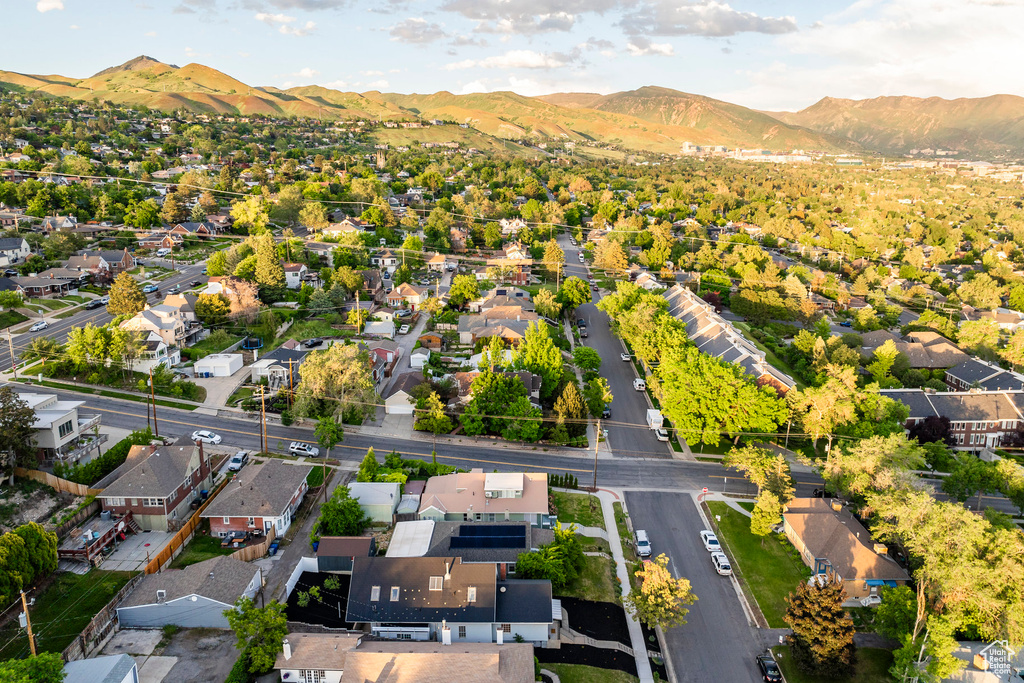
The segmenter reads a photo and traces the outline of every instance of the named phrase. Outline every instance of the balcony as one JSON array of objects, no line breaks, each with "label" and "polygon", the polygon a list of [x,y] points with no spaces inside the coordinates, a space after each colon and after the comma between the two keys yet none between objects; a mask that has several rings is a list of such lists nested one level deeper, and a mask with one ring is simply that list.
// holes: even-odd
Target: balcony
[{"label": "balcony", "polygon": [[94,415],[85,415],[79,414],[78,419],[78,430],[80,434],[83,434],[97,426],[101,423],[101,415],[98,414]]}]

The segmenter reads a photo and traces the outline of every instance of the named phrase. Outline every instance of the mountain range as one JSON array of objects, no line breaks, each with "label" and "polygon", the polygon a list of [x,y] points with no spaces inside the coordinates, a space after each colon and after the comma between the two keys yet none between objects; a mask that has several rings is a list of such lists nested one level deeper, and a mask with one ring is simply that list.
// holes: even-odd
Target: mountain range
[{"label": "mountain range", "polygon": [[856,100],[826,98],[798,112],[759,111],[708,97],[652,86],[606,95],[590,93],[558,93],[534,98],[506,92],[457,95],[444,91],[431,94],[364,93],[344,92],[315,85],[286,88],[250,86],[211,67],[192,63],[179,68],[144,55],[81,80],[57,75],[32,75],[0,70],[0,89],[84,100],[102,100],[166,111],[182,108],[197,112],[233,114],[318,117],[324,119],[421,120],[438,119],[469,124],[474,133],[491,139],[485,146],[493,146],[496,139],[557,139],[614,144],[623,149],[669,154],[678,152],[683,142],[781,151],[793,149],[904,154],[914,149],[948,149],[968,155],[1023,157],[1024,153],[1024,98],[1008,95],[971,99],[892,97]]}]

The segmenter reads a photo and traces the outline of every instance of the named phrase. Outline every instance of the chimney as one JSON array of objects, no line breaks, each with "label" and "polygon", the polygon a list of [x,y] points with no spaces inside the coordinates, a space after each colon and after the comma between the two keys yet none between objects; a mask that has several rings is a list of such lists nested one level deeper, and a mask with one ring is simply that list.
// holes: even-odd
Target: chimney
[{"label": "chimney", "polygon": [[451,579],[450,568],[450,563],[446,561],[445,564],[446,570],[444,576],[444,580],[446,581],[450,581]]},{"label": "chimney", "polygon": [[887,555],[887,545],[876,543],[872,545],[875,553],[881,555]]},{"label": "chimney", "polygon": [[291,646],[288,639],[284,639],[283,644],[283,653],[286,660],[290,660],[292,653]]}]

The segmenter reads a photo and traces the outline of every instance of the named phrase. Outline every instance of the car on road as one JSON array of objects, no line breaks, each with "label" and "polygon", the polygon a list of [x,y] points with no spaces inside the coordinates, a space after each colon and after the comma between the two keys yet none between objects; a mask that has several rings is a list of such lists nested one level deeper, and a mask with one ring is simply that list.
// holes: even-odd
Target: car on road
[{"label": "car on road", "polygon": [[660,428],[655,430],[655,434],[658,441],[666,442],[669,441],[669,433],[665,428]]},{"label": "car on road", "polygon": [[611,410],[609,405],[606,403],[602,411],[602,419],[611,419]]},{"label": "car on road", "polygon": [[87,310],[93,310],[102,307],[104,305],[101,299],[93,299],[86,303],[85,308]]},{"label": "car on road", "polygon": [[634,546],[636,554],[640,557],[649,557],[652,553],[652,549],[648,535],[646,531],[642,529],[635,530],[634,539]]},{"label": "car on road", "polygon": [[147,284],[141,289],[145,293],[149,293],[158,291],[157,285],[153,284]]},{"label": "car on road", "polygon": [[412,314],[412,312],[408,310],[400,310],[395,312],[395,317],[400,318],[410,317]]},{"label": "car on road", "polygon": [[646,391],[646,383],[644,379],[640,378],[635,378],[633,382],[633,386],[634,390],[639,391]]},{"label": "car on road", "polygon": [[578,318],[577,322],[577,326],[581,328],[585,328],[587,327],[587,323],[585,319],[583,318]]},{"label": "car on road", "polygon": [[190,282],[190,287],[198,287],[203,285],[201,284],[203,284],[201,280],[194,280]]},{"label": "car on road", "polygon": [[763,679],[766,683],[782,683],[783,680],[781,671],[773,656],[769,651],[764,654],[757,656],[757,663]]},{"label": "car on road", "polygon": [[720,575],[727,576],[732,574],[731,566],[727,557],[723,552],[715,552],[711,554],[711,559],[716,571]]},{"label": "car on road", "polygon": [[710,552],[717,552],[721,551],[721,546],[716,535],[712,531],[706,530],[702,530],[700,533],[700,538],[706,549]]},{"label": "car on road", "polygon": [[106,305],[110,303],[110,299],[109,295],[106,295],[100,298],[100,302],[104,305]]},{"label": "car on road", "polygon": [[629,362],[631,359],[631,355],[625,352],[621,352],[623,353],[620,353],[620,359],[625,362]]},{"label": "car on road", "polygon": [[164,257],[168,255],[173,251],[169,248],[161,248],[156,251],[155,254],[158,257]]},{"label": "car on road", "polygon": [[585,261],[584,255],[581,252],[578,256],[578,259],[580,263],[584,263]]},{"label": "car on road", "polygon": [[840,326],[845,327],[852,327],[852,322],[850,321],[843,321],[839,323]]},{"label": "car on road", "polygon": [[595,283],[591,283],[591,287],[592,291],[596,292],[599,288],[596,282]]},{"label": "car on road", "polygon": [[570,244],[573,246],[577,246],[577,242],[574,238],[570,238]]},{"label": "car on road", "polygon": [[192,433],[191,437],[193,441],[199,441],[203,443],[215,445],[220,444],[222,439],[220,435],[208,430],[197,430]]},{"label": "car on road", "polygon": [[29,329],[30,332],[34,332],[44,330],[48,328],[48,323],[44,321],[39,321],[31,326]]},{"label": "car on road", "polygon": [[237,472],[248,463],[249,455],[247,451],[243,450],[236,453],[231,459],[228,466],[228,471]]},{"label": "car on road", "polygon": [[323,345],[323,339],[319,338],[311,338],[306,340],[301,343],[307,348],[314,348]]},{"label": "car on road", "polygon": [[313,457],[317,457],[319,454],[319,448],[303,442],[291,442],[288,449],[289,453],[293,455]]},{"label": "car on road", "polygon": [[580,337],[583,338],[588,338],[588,332],[586,328],[581,328],[580,331]]},{"label": "car on road", "polygon": [[404,324],[398,329],[398,334],[404,335],[409,333],[410,331],[410,327],[408,324]]}]

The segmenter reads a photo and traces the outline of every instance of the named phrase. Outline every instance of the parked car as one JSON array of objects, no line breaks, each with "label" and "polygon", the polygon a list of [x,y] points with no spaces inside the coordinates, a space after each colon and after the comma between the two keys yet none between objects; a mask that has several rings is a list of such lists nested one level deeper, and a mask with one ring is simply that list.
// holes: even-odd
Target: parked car
[{"label": "parked car", "polygon": [[732,574],[731,566],[727,557],[723,552],[714,552],[711,556],[712,562],[718,574],[725,576]]},{"label": "parked car", "polygon": [[597,284],[596,283],[592,283],[591,286],[592,291],[597,292],[599,288]]},{"label": "parked car", "polygon": [[644,379],[640,378],[635,378],[633,382],[633,386],[634,390],[639,391],[646,391],[646,383]]},{"label": "parked car", "polygon": [[757,661],[758,667],[762,675],[763,680],[769,683],[782,683],[783,680],[781,671],[770,651],[757,656]]},{"label": "parked car", "polygon": [[109,295],[106,295],[100,298],[100,302],[104,305],[106,305],[110,303],[110,299]]},{"label": "parked car", "polygon": [[845,327],[852,327],[852,322],[850,321],[843,321],[839,323],[840,326]]},{"label": "parked car", "polygon": [[580,337],[583,338],[588,338],[588,332],[586,328],[581,328],[580,333]]},{"label": "parked car", "polygon": [[190,287],[197,287],[202,286],[203,282],[200,280],[195,280],[190,282]]},{"label": "parked car", "polygon": [[31,326],[29,329],[30,332],[34,332],[44,330],[48,328],[48,323],[44,321],[39,321]]},{"label": "parked car", "polygon": [[228,466],[228,470],[234,472],[238,471],[247,464],[249,457],[248,451],[242,450],[235,454],[231,459]]},{"label": "parked car", "polygon": [[400,318],[410,317],[412,314],[412,312],[408,310],[399,310],[395,312],[395,317]]},{"label": "parked car", "polygon": [[657,440],[664,442],[669,441],[669,432],[663,428],[655,429],[655,433]]},{"label": "parked car", "polygon": [[221,436],[208,430],[197,430],[192,433],[191,437],[193,441],[199,441],[208,444],[216,445],[221,443]]},{"label": "parked car", "polygon": [[585,259],[583,254],[581,252],[578,257],[580,263],[584,263]]},{"label": "parked car", "polygon": [[149,293],[158,291],[158,286],[154,284],[147,284],[141,289],[145,293]]},{"label": "parked car", "polygon": [[636,554],[640,557],[648,557],[652,554],[652,550],[648,535],[646,531],[641,529],[635,530],[634,539],[634,546]]},{"label": "parked car", "polygon": [[602,419],[611,419],[611,410],[609,405],[605,403],[602,413]]},{"label": "parked car", "polygon": [[291,442],[288,450],[290,454],[294,455],[311,457],[315,457],[319,456],[319,448],[303,442]]},{"label": "parked car", "polygon": [[583,318],[578,318],[577,322],[577,326],[580,328],[585,328],[587,327],[587,323],[585,319]]},{"label": "parked car", "polygon": [[706,530],[702,530],[700,533],[700,538],[706,549],[710,552],[716,552],[721,550],[721,546],[716,536],[712,531]]},{"label": "parked car", "polygon": [[865,607],[876,607],[881,604],[882,601],[880,596],[876,595],[870,595],[860,599],[860,603]]},{"label": "parked car", "polygon": [[631,355],[625,352],[621,352],[623,353],[620,353],[620,359],[625,362],[629,362],[631,359]]},{"label": "parked car", "polygon": [[8,277],[10,277],[18,275],[18,271],[14,269],[9,268],[4,271],[4,275]]},{"label": "parked car", "polygon": [[85,308],[87,310],[93,310],[105,306],[101,299],[93,299],[86,303]]},{"label": "parked car", "polygon": [[404,335],[409,333],[410,331],[410,327],[408,324],[404,324],[398,329],[398,334]]},{"label": "parked car", "polygon": [[303,341],[302,344],[307,348],[314,348],[323,345],[323,339],[319,338],[312,338]]}]

